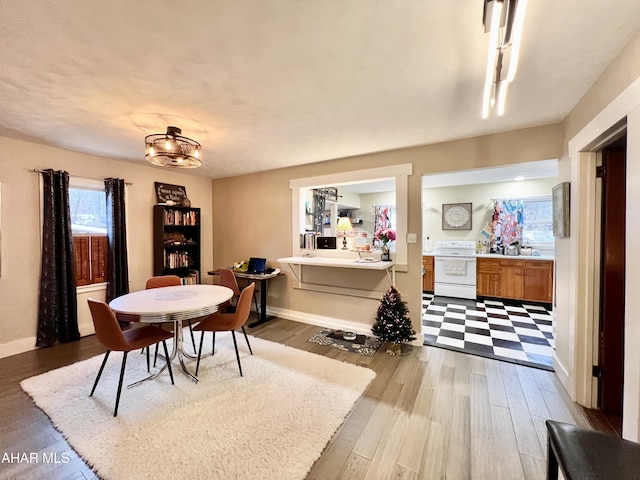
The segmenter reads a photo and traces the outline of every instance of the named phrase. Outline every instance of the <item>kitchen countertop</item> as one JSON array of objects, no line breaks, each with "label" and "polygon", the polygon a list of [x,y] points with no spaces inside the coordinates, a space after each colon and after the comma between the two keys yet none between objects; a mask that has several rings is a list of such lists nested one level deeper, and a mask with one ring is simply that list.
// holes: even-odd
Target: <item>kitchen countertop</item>
[{"label": "kitchen countertop", "polygon": [[[511,259],[534,260],[540,260],[555,261],[555,255],[542,255],[538,256],[524,255],[516,255],[518,256],[510,255],[493,254],[474,254],[478,258],[498,258]],[[435,256],[437,252],[431,251],[433,252],[423,252],[422,256]]]}]

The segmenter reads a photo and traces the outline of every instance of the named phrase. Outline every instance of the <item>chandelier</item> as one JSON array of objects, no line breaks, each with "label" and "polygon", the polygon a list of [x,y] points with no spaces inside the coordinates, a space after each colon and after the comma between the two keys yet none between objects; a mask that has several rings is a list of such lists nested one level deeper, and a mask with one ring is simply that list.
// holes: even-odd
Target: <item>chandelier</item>
[{"label": "chandelier", "polygon": [[181,129],[177,127],[168,126],[166,134],[153,134],[145,137],[145,156],[146,160],[153,164],[158,166],[180,168],[196,168],[201,166],[201,145],[197,142],[181,135]]}]

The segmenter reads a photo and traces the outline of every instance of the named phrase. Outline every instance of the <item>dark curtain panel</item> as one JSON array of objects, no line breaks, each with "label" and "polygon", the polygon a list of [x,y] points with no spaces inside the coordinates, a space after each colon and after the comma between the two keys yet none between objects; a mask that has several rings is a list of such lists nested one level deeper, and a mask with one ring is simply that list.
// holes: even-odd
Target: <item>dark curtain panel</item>
[{"label": "dark curtain panel", "polygon": [[38,321],[36,347],[51,347],[58,339],[62,344],[80,339],[77,318],[77,303],[75,282],[73,243],[69,203],[69,173],[49,169],[42,172],[43,184],[43,203],[44,211],[40,287],[38,309]]},{"label": "dark curtain panel", "polygon": [[105,183],[108,248],[107,257],[107,282],[106,298],[107,302],[129,292],[128,261],[126,242],[125,209],[125,183],[123,179],[106,178]]}]

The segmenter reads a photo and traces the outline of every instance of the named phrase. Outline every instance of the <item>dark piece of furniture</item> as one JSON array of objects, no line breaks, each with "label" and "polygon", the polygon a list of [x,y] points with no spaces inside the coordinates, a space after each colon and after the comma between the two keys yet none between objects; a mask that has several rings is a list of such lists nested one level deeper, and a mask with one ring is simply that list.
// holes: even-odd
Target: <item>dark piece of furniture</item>
[{"label": "dark piece of furniture", "polygon": [[[267,316],[266,312],[267,302],[267,287],[269,280],[280,276],[284,276],[284,272],[257,274],[253,274],[242,272],[233,271],[235,277],[260,282],[260,294],[261,302],[259,311],[257,311],[258,315],[258,320],[248,325],[250,327],[255,327],[268,321],[274,318],[273,316]],[[218,273],[216,270],[208,271],[208,275],[214,275]]]},{"label": "dark piece of furniture", "polygon": [[201,266],[201,248],[200,209],[173,206],[155,205],[153,213],[154,220],[153,251],[154,276],[169,275],[176,275],[184,279],[183,284],[199,283]]},{"label": "dark piece of furniture", "polygon": [[93,395],[111,351],[123,351],[123,356],[114,411],[114,417],[117,415],[127,357],[130,351],[147,347],[162,342],[167,360],[167,365],[172,385],[174,381],[165,339],[174,337],[172,333],[155,326],[147,326],[131,329],[123,332],[120,327],[115,315],[111,308],[104,302],[88,299],[89,306],[98,340],[107,350],[89,396]]},{"label": "dark piece of furniture", "polygon": [[244,326],[249,316],[251,305],[251,301],[255,288],[255,283],[253,283],[241,291],[234,313],[214,313],[204,318],[199,324],[194,327],[194,330],[203,332],[200,339],[195,375],[198,376],[199,367],[203,346],[204,332],[209,331],[213,332],[213,344],[212,355],[215,355],[215,332],[226,331],[231,331],[238,365],[241,377],[243,376],[236,338],[234,330],[241,328],[250,351],[251,355],[253,355],[251,347]]},{"label": "dark piece of furniture", "polygon": [[548,458],[547,479],[558,480],[558,466],[567,480],[590,480],[601,479],[605,480],[636,479],[640,478],[640,444],[598,432],[585,429],[570,424],[548,420],[546,422],[548,437]]}]

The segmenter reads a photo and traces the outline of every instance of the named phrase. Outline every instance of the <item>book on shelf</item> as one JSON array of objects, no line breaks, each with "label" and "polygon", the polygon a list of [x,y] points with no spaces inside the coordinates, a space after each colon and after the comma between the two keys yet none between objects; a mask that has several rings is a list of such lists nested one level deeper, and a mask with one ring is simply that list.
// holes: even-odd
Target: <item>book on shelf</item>
[{"label": "book on shelf", "polygon": [[189,270],[189,271],[186,276],[180,278],[183,285],[195,285],[200,283],[199,280],[199,272],[195,270]]}]

